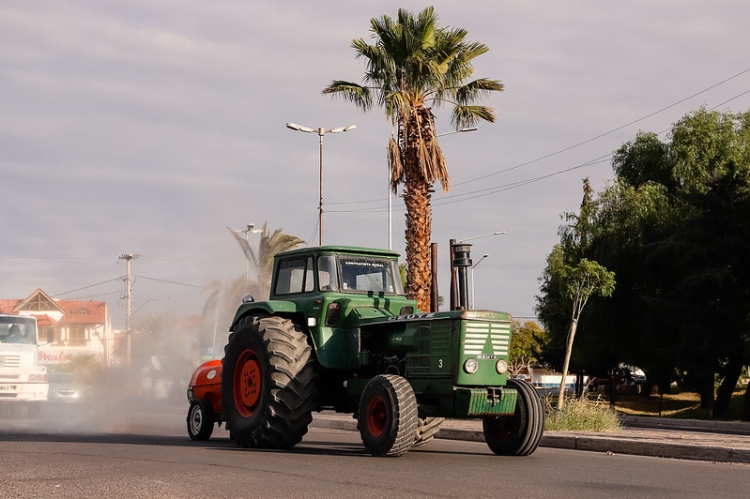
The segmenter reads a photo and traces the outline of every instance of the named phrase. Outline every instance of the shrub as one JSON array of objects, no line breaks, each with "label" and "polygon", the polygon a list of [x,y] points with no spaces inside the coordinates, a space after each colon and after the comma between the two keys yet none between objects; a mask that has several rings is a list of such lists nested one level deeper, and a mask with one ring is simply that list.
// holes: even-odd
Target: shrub
[{"label": "shrub", "polygon": [[608,432],[621,431],[621,425],[616,413],[609,408],[609,403],[598,398],[594,400],[589,400],[585,398],[577,399],[566,399],[563,410],[558,410],[552,403],[550,398],[546,398],[546,418],[545,429],[551,431],[577,431]]}]

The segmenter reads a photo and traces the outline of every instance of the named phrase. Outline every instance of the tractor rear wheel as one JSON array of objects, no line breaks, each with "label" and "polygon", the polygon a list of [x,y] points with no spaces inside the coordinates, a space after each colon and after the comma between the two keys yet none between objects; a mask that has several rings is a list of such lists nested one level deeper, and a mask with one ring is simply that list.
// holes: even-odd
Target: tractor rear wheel
[{"label": "tractor rear wheel", "polygon": [[393,375],[378,375],[371,379],[367,384],[361,396],[358,413],[358,426],[364,446],[374,456],[386,456],[393,457],[405,454],[415,444],[418,421],[416,397],[412,388],[408,381],[401,376]]},{"label": "tractor rear wheel", "polygon": [[487,445],[496,455],[511,456],[526,456],[532,454],[538,446],[542,436],[544,428],[545,413],[541,399],[533,386],[523,380],[509,379],[507,387],[516,389],[518,394],[515,413],[511,416],[484,417],[483,422],[483,431]]},{"label": "tractor rear wheel", "polygon": [[288,319],[275,316],[259,315],[242,318],[234,329],[225,348],[221,389],[224,414],[231,437],[240,445],[250,447],[283,449],[294,447],[307,432],[317,401],[316,376],[316,363],[306,336],[297,325]]},{"label": "tractor rear wheel", "polygon": [[187,417],[187,430],[191,439],[197,441],[204,441],[209,439],[212,434],[214,427],[215,419],[211,405],[207,402],[203,400],[194,400],[190,405]]}]

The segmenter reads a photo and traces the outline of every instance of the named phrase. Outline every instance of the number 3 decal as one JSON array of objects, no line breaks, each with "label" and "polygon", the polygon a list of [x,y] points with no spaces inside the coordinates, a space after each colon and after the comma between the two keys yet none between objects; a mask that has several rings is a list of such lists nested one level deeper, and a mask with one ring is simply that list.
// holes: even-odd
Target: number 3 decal
[{"label": "number 3 decal", "polygon": [[442,369],[443,365],[443,361],[444,360],[440,359],[438,361],[438,368]]}]

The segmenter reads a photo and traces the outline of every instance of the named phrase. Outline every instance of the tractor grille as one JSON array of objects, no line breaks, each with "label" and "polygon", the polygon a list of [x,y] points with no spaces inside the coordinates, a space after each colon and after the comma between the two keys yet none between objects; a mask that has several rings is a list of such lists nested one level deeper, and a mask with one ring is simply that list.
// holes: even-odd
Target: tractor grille
[{"label": "tractor grille", "polygon": [[431,324],[431,328],[423,338],[427,341],[420,351],[426,352],[428,351],[434,354],[443,354],[451,351],[451,333],[450,324],[446,321],[433,321]]},{"label": "tractor grille", "polygon": [[464,354],[474,356],[480,355],[484,352],[488,342],[491,343],[492,355],[507,357],[509,353],[509,349],[511,333],[511,328],[510,324],[506,324],[477,322],[467,322],[465,330],[464,343]]}]

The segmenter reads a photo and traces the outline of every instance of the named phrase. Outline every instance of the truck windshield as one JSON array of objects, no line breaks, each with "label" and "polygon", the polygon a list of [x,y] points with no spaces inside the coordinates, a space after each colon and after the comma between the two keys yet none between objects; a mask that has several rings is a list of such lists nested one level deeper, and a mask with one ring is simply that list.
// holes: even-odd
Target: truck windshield
[{"label": "truck windshield", "polygon": [[16,316],[0,316],[0,343],[15,343],[36,344],[36,321],[31,318]]},{"label": "truck windshield", "polygon": [[339,261],[339,273],[341,280],[341,290],[347,292],[380,292],[391,294],[403,295],[403,291],[400,278],[395,260],[360,257],[340,256]]}]

